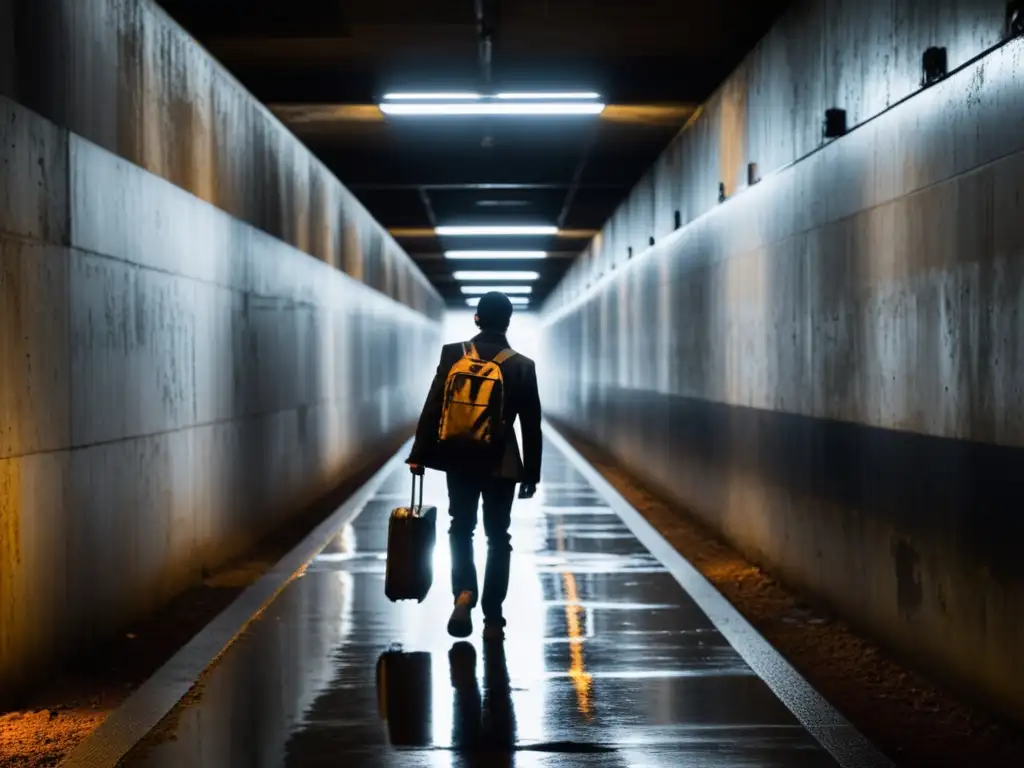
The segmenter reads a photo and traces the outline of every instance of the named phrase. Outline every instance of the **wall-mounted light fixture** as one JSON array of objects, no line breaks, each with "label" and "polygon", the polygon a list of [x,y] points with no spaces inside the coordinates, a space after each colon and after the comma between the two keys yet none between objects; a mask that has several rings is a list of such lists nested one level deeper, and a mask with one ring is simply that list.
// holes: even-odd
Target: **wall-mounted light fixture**
[{"label": "wall-mounted light fixture", "polygon": [[1014,38],[1024,35],[1024,0],[1012,0],[1007,4],[1006,15],[1006,36],[1008,40]]},{"label": "wall-mounted light fixture", "polygon": [[948,73],[947,50],[945,47],[936,47],[932,46],[925,50],[922,56],[922,85],[929,85],[945,77]]},{"label": "wall-mounted light fixture", "polygon": [[847,131],[846,114],[845,110],[837,108],[826,109],[823,131],[824,138],[837,138],[845,135]]}]

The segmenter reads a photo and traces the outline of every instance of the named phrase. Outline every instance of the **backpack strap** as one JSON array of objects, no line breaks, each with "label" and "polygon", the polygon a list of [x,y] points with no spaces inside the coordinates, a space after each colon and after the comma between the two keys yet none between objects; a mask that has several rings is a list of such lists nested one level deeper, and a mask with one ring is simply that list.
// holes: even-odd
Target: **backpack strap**
[{"label": "backpack strap", "polygon": [[464,357],[468,357],[477,358],[478,354],[476,350],[475,345],[471,342],[462,342],[463,354]]},{"label": "backpack strap", "polygon": [[493,362],[499,366],[518,353],[508,347],[500,352],[493,358]]}]

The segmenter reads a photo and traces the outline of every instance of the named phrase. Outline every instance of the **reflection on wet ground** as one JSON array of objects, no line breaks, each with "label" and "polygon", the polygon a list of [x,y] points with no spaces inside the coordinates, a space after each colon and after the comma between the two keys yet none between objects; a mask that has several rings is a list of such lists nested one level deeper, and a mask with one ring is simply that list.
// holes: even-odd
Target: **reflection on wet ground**
[{"label": "reflection on wet ground", "polygon": [[[383,592],[387,516],[391,508],[407,501],[409,475],[402,469],[388,479],[362,512],[244,634],[210,673],[197,700],[175,713],[165,738],[129,755],[128,766],[421,766],[435,768],[482,766],[550,766],[743,768],[798,768],[837,765],[737,654],[673,578],[557,451],[548,447],[541,490],[534,500],[516,502],[513,524],[513,579],[506,608],[509,624],[505,646],[487,647],[477,639],[457,643],[444,632],[450,598],[446,537],[439,536],[433,590],[424,603],[390,604]],[[434,473],[427,478],[426,500],[439,506],[439,525],[446,525],[444,478]],[[486,551],[481,530],[475,544],[481,564]]]}]

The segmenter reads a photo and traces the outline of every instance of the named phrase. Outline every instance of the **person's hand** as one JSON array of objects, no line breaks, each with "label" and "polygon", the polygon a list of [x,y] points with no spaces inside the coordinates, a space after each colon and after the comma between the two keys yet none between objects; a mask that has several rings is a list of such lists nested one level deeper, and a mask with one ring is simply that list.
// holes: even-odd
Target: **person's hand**
[{"label": "person's hand", "polygon": [[521,483],[519,491],[519,499],[529,499],[533,498],[536,492],[537,485],[534,483]]},{"label": "person's hand", "polygon": [[423,466],[419,464],[409,463],[409,467],[412,474],[419,476],[423,476],[425,471]]}]

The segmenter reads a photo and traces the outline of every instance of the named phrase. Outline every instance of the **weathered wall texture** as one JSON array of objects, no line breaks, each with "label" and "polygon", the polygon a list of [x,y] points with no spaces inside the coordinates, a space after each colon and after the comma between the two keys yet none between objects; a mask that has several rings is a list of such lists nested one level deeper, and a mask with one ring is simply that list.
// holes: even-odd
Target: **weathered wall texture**
[{"label": "weathered wall texture", "polygon": [[[1001,38],[1004,3],[825,0],[798,7],[775,28],[660,159],[545,307],[545,406],[555,418],[606,446],[633,472],[664,490],[748,554],[917,663],[1024,721],[1024,577],[1019,566],[1024,514],[1024,150],[1024,40],[1014,40],[926,91],[917,86],[920,55],[928,45],[947,45],[952,67],[968,61]],[[824,109],[845,106],[857,130],[817,151]],[[752,188],[745,185],[748,160],[769,174]],[[732,199],[717,203],[720,179]]]},{"label": "weathered wall texture", "polygon": [[153,609],[374,458],[411,427],[430,378],[417,353],[438,343],[442,301],[414,264],[312,155],[152,3],[145,0],[0,0],[0,95],[0,147],[0,697],[9,697],[59,660]]},{"label": "weathered wall texture", "polygon": [[[438,319],[444,304],[422,273],[393,240],[377,225],[353,195],[261,104],[250,95],[151,0],[0,0],[0,92],[61,126],[171,182],[232,215],[340,269],[392,297]],[[12,36],[14,56],[4,38]]]},{"label": "weathered wall texture", "polygon": [[53,661],[147,613],[375,457],[411,427],[433,372],[417,353],[439,343],[437,322],[15,104],[0,97],[0,684],[7,695]]}]

